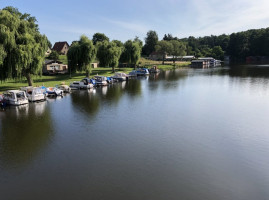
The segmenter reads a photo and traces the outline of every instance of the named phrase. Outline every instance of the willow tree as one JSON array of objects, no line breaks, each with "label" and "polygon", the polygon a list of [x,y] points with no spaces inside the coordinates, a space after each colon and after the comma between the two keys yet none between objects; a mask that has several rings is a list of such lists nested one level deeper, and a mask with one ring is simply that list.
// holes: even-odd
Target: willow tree
[{"label": "willow tree", "polygon": [[112,72],[115,72],[115,67],[117,67],[119,63],[120,55],[121,57],[122,47],[119,46],[117,42],[112,42],[105,41],[101,42],[98,42],[97,45],[98,46],[97,57],[100,63],[98,64],[103,67],[108,67],[106,66],[112,67]]},{"label": "willow tree", "polygon": [[135,66],[137,65],[141,56],[141,47],[139,43],[131,40],[129,40],[124,43],[124,48],[123,52],[121,56],[121,61]]},{"label": "willow tree", "polygon": [[68,51],[67,56],[69,63],[70,70],[72,68],[73,70],[84,71],[86,72],[86,76],[89,77],[91,71],[91,67],[90,63],[92,62],[96,55],[96,51],[95,47],[90,39],[84,35],[83,34],[80,38],[80,40],[76,42],[73,42],[71,46]]},{"label": "willow tree", "polygon": [[45,35],[41,35],[39,31],[36,19],[28,14],[23,14],[18,11],[18,9],[11,7],[6,7],[0,11],[0,79],[5,80],[9,78],[19,78],[25,76],[30,87],[33,83],[30,75],[37,74],[42,74],[42,66],[44,62],[45,57],[45,53],[48,47],[48,40]]}]

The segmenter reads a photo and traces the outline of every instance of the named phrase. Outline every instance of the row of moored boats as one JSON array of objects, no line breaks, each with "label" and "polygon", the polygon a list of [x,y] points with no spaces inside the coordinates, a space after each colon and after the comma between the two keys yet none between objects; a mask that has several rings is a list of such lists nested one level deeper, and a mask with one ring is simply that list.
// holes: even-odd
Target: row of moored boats
[{"label": "row of moored boats", "polygon": [[92,79],[88,78],[84,78],[80,81],[76,81],[72,82],[69,86],[64,84],[58,85],[54,87],[43,87],[45,86],[37,87],[30,86],[26,87],[21,87],[20,90],[7,90],[4,94],[0,95],[0,104],[3,109],[7,105],[20,105],[27,104],[30,102],[45,101],[47,97],[52,97],[63,96],[64,93],[69,93],[73,90],[82,89],[89,89],[94,87],[103,86],[110,84],[115,82],[128,81],[128,79],[132,77],[149,75],[149,73],[155,73],[159,72],[157,68],[153,68],[149,70],[145,68],[141,68],[132,71],[128,74],[117,72],[113,76],[109,77],[101,76],[95,76]]}]

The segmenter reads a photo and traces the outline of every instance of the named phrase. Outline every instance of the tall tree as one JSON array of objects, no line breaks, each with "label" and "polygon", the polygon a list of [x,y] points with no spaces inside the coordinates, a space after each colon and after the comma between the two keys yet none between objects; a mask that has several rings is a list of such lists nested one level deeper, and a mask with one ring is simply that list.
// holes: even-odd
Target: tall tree
[{"label": "tall tree", "polygon": [[56,51],[54,50],[53,49],[48,57],[49,59],[58,60],[59,58],[59,53]]},{"label": "tall tree", "polygon": [[172,49],[171,54],[173,57],[173,61],[175,65],[175,62],[178,56],[182,56],[186,55],[186,45],[184,43],[177,40],[170,40],[172,41],[168,41],[172,44]]},{"label": "tall tree", "polygon": [[103,33],[95,33],[93,36],[92,41],[95,46],[98,42],[106,41],[109,41],[109,38]]},{"label": "tall tree", "polygon": [[27,80],[29,86],[34,85],[31,76],[33,74],[42,74],[42,66],[44,62],[45,54],[48,47],[48,40],[45,35],[41,35],[38,28],[35,17],[30,16],[30,14],[23,14],[18,11],[18,9],[11,7],[6,7],[0,11],[0,79],[5,80],[8,78],[19,78],[25,76]]},{"label": "tall tree", "polygon": [[86,76],[89,77],[91,71],[91,67],[90,63],[92,62],[96,55],[96,49],[92,42],[89,38],[84,35],[83,35],[79,38],[81,39],[77,42],[73,42],[67,54],[69,65],[73,70],[75,69],[79,71],[84,71],[86,72]]},{"label": "tall tree", "polygon": [[143,48],[143,54],[148,56],[153,52],[155,51],[155,47],[157,44],[158,40],[158,36],[156,32],[151,30],[147,32],[147,35],[145,39],[145,44]]},{"label": "tall tree", "polygon": [[124,43],[124,48],[123,52],[121,56],[121,62],[123,62],[134,65],[136,68],[136,66],[138,63],[141,56],[141,47],[138,42],[135,42],[131,40],[129,40]]},{"label": "tall tree", "polygon": [[98,45],[97,57],[99,61],[100,66],[105,67],[112,67],[112,72],[115,72],[115,67],[117,67],[119,63],[120,55],[121,57],[122,47],[119,47],[117,42],[113,41],[115,42],[102,41],[104,42],[99,42]]},{"label": "tall tree", "polygon": [[164,65],[164,62],[166,54],[167,54],[171,53],[173,48],[172,43],[168,42],[169,41],[161,40],[163,41],[159,41],[155,47],[156,51],[161,54],[162,54],[162,59]]}]

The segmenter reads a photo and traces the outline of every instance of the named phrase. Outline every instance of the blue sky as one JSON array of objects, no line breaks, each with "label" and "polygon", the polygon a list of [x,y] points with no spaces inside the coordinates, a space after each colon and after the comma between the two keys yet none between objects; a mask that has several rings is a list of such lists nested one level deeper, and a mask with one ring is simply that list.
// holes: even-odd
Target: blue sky
[{"label": "blue sky", "polygon": [[116,39],[124,42],[137,36],[144,41],[147,31],[154,30],[158,33],[159,39],[162,39],[165,33],[169,33],[180,38],[191,36],[196,37],[210,35],[230,34],[234,32],[242,31],[255,28],[264,28],[269,27],[269,1],[267,0],[201,0],[101,0],[97,1],[89,0],[48,0],[44,1],[30,0],[0,0],[0,8],[11,6],[17,7],[21,13],[28,13],[37,18],[40,30],[40,32],[46,35],[52,43],[59,41],[68,41],[69,44],[74,40],[78,40],[83,33],[90,38],[97,32],[105,33],[111,40]]}]

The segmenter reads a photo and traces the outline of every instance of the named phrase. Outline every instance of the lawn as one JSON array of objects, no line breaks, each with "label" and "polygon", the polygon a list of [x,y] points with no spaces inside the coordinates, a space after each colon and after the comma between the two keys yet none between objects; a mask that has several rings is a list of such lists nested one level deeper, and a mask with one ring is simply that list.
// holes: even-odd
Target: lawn
[{"label": "lawn", "polygon": [[[41,75],[43,76],[32,76],[34,82],[33,86],[42,86],[49,87],[54,86],[63,82],[68,85],[72,82],[74,81],[78,81],[85,77],[85,73],[73,73],[70,79],[70,74],[47,76]],[[157,62],[151,61],[144,59],[143,61],[145,65],[141,65],[149,68],[153,65],[157,65],[158,68],[162,70],[169,70],[181,67],[186,67],[191,63],[189,62],[177,62],[175,67],[172,63],[171,63],[164,65],[160,64],[162,63],[158,61]],[[4,82],[0,82],[0,93],[2,93],[7,90],[15,89],[19,89],[20,87],[27,86],[27,82],[25,78],[20,79],[22,80],[13,80],[11,79]],[[103,68],[99,67],[99,68],[92,69],[92,73],[91,73],[90,77],[94,77],[92,76],[96,75],[111,76],[115,73],[112,73],[112,69],[110,68]],[[115,71],[122,72],[129,74],[128,73],[134,69],[132,68],[115,68]],[[148,61],[148,65],[146,65],[146,61]]]}]

